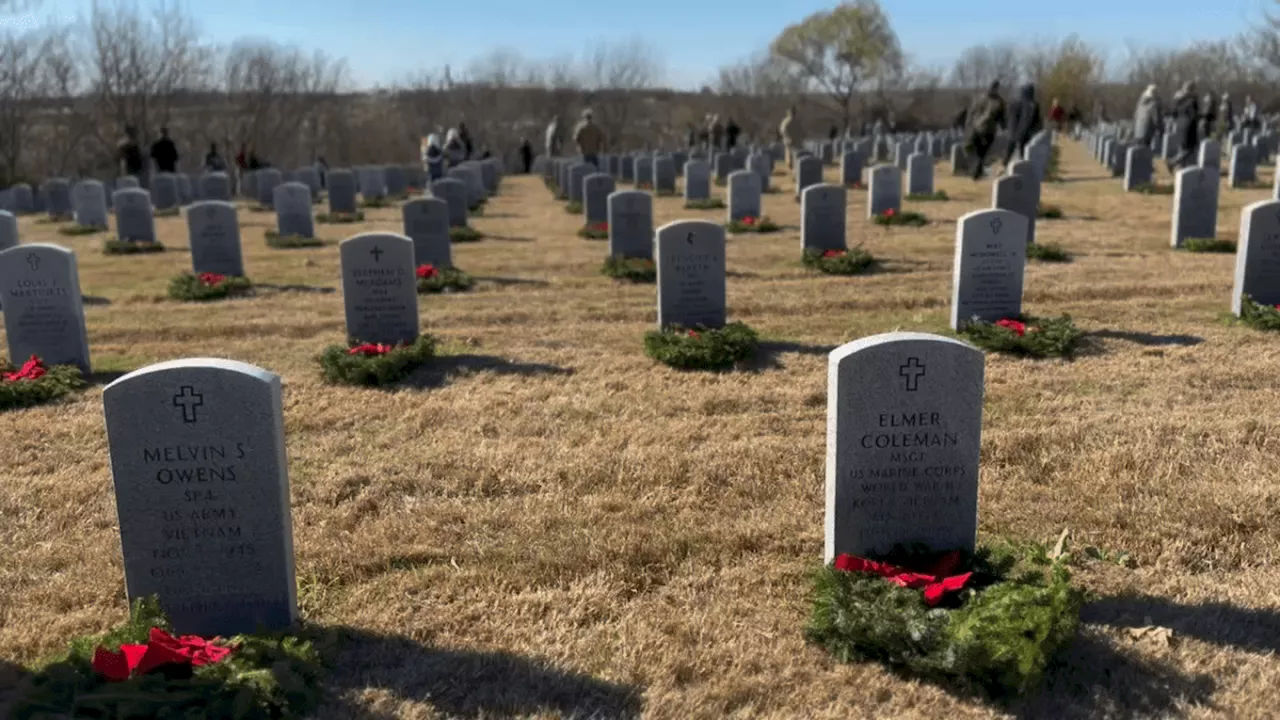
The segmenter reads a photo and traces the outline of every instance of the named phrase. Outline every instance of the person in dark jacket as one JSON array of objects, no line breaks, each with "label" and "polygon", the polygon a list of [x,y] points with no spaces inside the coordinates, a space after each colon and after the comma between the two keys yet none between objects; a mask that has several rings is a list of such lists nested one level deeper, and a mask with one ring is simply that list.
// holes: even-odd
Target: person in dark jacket
[{"label": "person in dark jacket", "polygon": [[976,97],[966,116],[970,127],[967,145],[975,158],[973,176],[974,181],[981,179],[984,171],[985,159],[994,143],[997,128],[1006,125],[1006,110],[1005,103],[1000,93],[1000,81],[993,81],[987,92]]},{"label": "person in dark jacket", "polygon": [[464,160],[468,159],[472,156],[473,150],[473,141],[464,122],[459,122],[457,129],[458,136],[462,143],[465,150]]},{"label": "person in dark jacket", "polygon": [[225,171],[227,168],[226,164],[219,154],[216,143],[211,143],[209,152],[207,154],[204,163],[204,169],[209,172],[214,172]]},{"label": "person in dark jacket", "polygon": [[737,145],[738,139],[741,132],[740,128],[732,118],[729,118],[725,127],[725,132],[726,148],[730,150],[734,149]]},{"label": "person in dark jacket", "polygon": [[534,155],[532,146],[527,137],[523,137],[519,149],[519,155],[524,174],[530,174]]},{"label": "person in dark jacket", "polygon": [[167,127],[161,127],[161,138],[152,144],[150,154],[156,165],[158,171],[164,173],[171,173],[176,172],[176,167],[179,157],[175,143],[170,139]]},{"label": "person in dark jacket", "polygon": [[1173,99],[1173,115],[1175,122],[1173,132],[1179,150],[1176,156],[1168,160],[1167,164],[1170,174],[1183,167],[1196,164],[1199,141],[1198,125],[1201,121],[1200,110],[1194,82],[1188,81],[1178,90]]},{"label": "person in dark jacket", "polygon": [[125,126],[125,138],[120,141],[117,146],[117,163],[120,167],[123,175],[139,177],[143,174],[143,157],[140,145],[137,138],[137,129],[132,126]]},{"label": "person in dark jacket", "polygon": [[1211,92],[1206,92],[1200,102],[1199,109],[1201,113],[1200,120],[1200,127],[1198,131],[1198,138],[1207,138],[1211,136],[1215,129],[1217,117],[1217,106],[1216,99]]},{"label": "person in dark jacket", "polygon": [[1021,86],[1019,99],[1010,105],[1008,113],[1008,124],[1010,137],[1009,144],[1004,163],[1006,167],[1011,164],[1015,156],[1020,159],[1024,157],[1025,149],[1032,139],[1043,127],[1042,111],[1037,100],[1036,102],[1034,85],[1028,84]]}]

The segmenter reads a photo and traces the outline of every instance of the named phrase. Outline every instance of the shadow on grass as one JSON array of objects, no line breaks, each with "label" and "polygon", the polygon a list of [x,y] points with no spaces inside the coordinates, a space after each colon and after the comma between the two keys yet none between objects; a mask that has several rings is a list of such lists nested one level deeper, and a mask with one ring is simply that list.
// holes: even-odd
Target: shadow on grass
[{"label": "shadow on grass", "polygon": [[332,294],[336,292],[336,288],[296,284],[290,285],[283,285],[262,283],[254,284],[254,290],[263,290],[272,291],[280,293],[291,292],[315,294]]},{"label": "shadow on grass", "polygon": [[90,386],[105,386],[127,375],[132,370],[124,371],[95,371],[84,377],[86,383]]},{"label": "shadow on grass", "polygon": [[1208,705],[1217,684],[1208,674],[1184,674],[1173,668],[1146,660],[1113,646],[1105,637],[1083,630],[1073,642],[1057,656],[1041,691],[1028,699],[1008,704],[1007,708],[1018,718],[1053,720],[1091,720],[1095,718],[1164,718],[1181,716],[1185,705]]},{"label": "shadow on grass", "polygon": [[1223,603],[1209,603],[1197,605],[1180,604],[1164,598],[1136,595],[1125,595],[1100,599],[1086,606],[1082,615],[1084,622],[1130,628],[1156,626],[1172,629],[1176,635],[1195,638],[1204,642],[1254,653],[1280,653],[1280,610],[1242,608]]},{"label": "shadow on grass", "polygon": [[82,303],[87,306],[108,306],[112,304],[111,300],[101,297],[84,295],[86,296],[82,296]]},{"label": "shadow on grass", "polygon": [[1197,336],[1185,335],[1158,335],[1147,333],[1112,330],[1101,330],[1088,333],[1086,337],[1120,339],[1148,347],[1159,347],[1170,346],[1191,347],[1203,343],[1203,339]]},{"label": "shadow on grass", "polygon": [[1053,182],[1062,183],[1069,183],[1090,182],[1116,180],[1120,179],[1112,175],[1107,175],[1093,176],[1068,177],[1063,177]]},{"label": "shadow on grass", "polygon": [[381,690],[397,698],[427,704],[444,717],[473,718],[541,716],[624,719],[639,718],[643,705],[641,689],[557,668],[547,661],[522,657],[505,652],[434,648],[404,637],[382,635],[344,627],[339,632],[334,667],[325,682],[331,691],[314,716],[320,720],[397,717],[393,700],[385,712],[376,714],[352,701],[371,689]]},{"label": "shadow on grass", "polygon": [[814,345],[789,341],[760,341],[753,357],[739,363],[740,369],[747,371],[759,371],[785,368],[779,357],[785,354],[795,354],[811,356],[827,356],[839,346],[832,345]]},{"label": "shadow on grass", "polygon": [[575,373],[574,369],[550,364],[515,362],[494,356],[466,354],[440,355],[416,371],[402,382],[387,387],[393,390],[399,387],[420,388],[418,389],[439,387],[457,377],[480,373],[491,373],[499,375],[511,375],[528,377],[550,375],[566,376]]},{"label": "shadow on grass", "polygon": [[482,282],[491,283],[502,286],[527,286],[546,287],[551,285],[550,281],[538,279],[498,276],[472,276],[476,282]]}]

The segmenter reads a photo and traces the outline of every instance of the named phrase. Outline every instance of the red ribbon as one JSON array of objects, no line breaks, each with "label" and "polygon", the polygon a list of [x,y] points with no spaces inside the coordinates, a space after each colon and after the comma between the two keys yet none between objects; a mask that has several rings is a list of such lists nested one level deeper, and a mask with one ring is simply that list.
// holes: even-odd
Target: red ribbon
[{"label": "red ribbon", "polygon": [[957,592],[963,589],[972,576],[972,572],[956,575],[950,575],[960,564],[962,558],[958,550],[943,555],[927,573],[914,572],[897,566],[848,554],[841,554],[836,558],[835,569],[848,572],[859,572],[878,575],[899,586],[911,589],[923,589],[924,599],[927,605],[931,607],[936,606],[947,593]]},{"label": "red ribbon", "polygon": [[147,644],[122,644],[118,652],[112,652],[101,647],[96,648],[92,662],[93,670],[108,680],[114,682],[124,681],[133,676],[142,675],[166,665],[202,666],[219,662],[232,653],[237,648],[218,645],[197,636],[185,636],[175,637],[158,628],[151,628]]},{"label": "red ribbon", "polygon": [[44,376],[47,372],[40,358],[36,355],[32,355],[17,371],[4,373],[3,377],[6,382],[14,382],[26,380],[36,380]]}]

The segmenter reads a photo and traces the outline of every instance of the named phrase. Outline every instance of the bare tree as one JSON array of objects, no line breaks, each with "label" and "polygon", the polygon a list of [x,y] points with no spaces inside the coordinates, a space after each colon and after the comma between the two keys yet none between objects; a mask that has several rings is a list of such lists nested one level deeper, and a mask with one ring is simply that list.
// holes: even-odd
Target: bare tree
[{"label": "bare tree", "polygon": [[986,89],[993,82],[998,81],[1003,85],[1010,86],[1016,83],[1019,77],[1021,64],[1019,49],[1014,43],[1000,42],[983,45],[975,45],[964,50],[957,59],[949,77],[949,84],[953,87],[968,90]]},{"label": "bare tree", "polygon": [[35,136],[35,120],[45,109],[46,101],[57,87],[57,83],[65,58],[54,58],[60,47],[61,35],[38,31],[29,31],[21,33],[13,33],[0,37],[0,182],[11,183],[20,177],[22,164],[28,152],[28,142]]},{"label": "bare tree", "polygon": [[1057,99],[1063,108],[1089,108],[1098,97],[1097,93],[1104,79],[1106,70],[1105,60],[1100,51],[1082,41],[1078,36],[1072,35],[1058,42],[1036,42],[1023,52],[1023,76],[1037,86],[1039,96],[1047,101]]}]

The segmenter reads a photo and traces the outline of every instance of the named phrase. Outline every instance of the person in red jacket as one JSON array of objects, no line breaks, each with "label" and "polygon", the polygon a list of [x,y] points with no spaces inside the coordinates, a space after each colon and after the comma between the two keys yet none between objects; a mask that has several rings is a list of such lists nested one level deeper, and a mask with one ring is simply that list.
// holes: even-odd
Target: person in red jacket
[{"label": "person in red jacket", "polygon": [[1051,108],[1049,114],[1049,118],[1051,122],[1060,133],[1063,129],[1066,113],[1064,109],[1059,103],[1058,99],[1055,98],[1052,102]]}]

